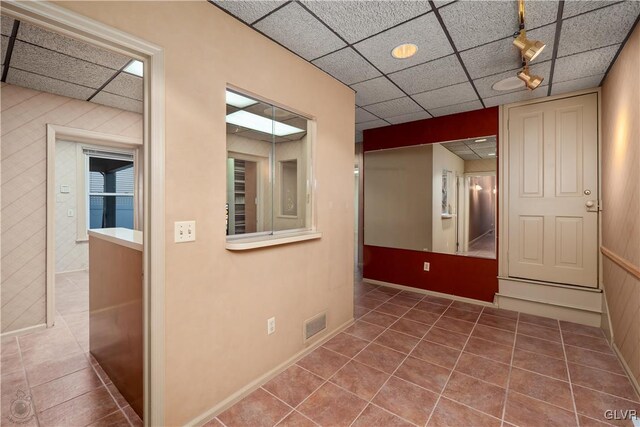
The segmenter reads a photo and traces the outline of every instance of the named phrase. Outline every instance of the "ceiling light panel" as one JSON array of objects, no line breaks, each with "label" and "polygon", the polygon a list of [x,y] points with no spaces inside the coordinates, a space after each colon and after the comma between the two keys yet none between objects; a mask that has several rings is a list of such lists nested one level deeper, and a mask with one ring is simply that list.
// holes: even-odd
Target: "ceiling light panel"
[{"label": "ceiling light panel", "polygon": [[436,60],[400,71],[389,75],[392,80],[406,92],[411,95],[412,94],[423,92],[467,81],[466,75],[458,59],[455,55],[451,55]]},{"label": "ceiling light panel", "polygon": [[144,66],[142,62],[138,60],[133,60],[122,70],[125,72],[138,77],[143,77],[143,70]]},{"label": "ceiling light panel", "polygon": [[616,45],[589,51],[578,54],[556,59],[553,79],[554,83],[601,74],[606,71],[619,49],[620,45]]},{"label": "ceiling light panel", "polygon": [[255,100],[236,93],[228,90],[226,90],[226,104],[231,105],[237,108],[245,108],[259,103]]},{"label": "ceiling light panel", "polygon": [[312,63],[348,85],[356,83],[380,76],[382,74],[377,70],[360,55],[354,51],[351,47],[348,47],[315,60]]},{"label": "ceiling light panel", "polygon": [[[437,19],[433,13],[425,15],[391,29],[358,43],[353,46],[378,68],[385,73],[393,72],[451,54],[453,51]],[[399,60],[393,57],[390,53],[395,47],[410,42],[418,47],[416,54],[410,58]]]},{"label": "ceiling light panel", "polygon": [[278,136],[284,136],[291,135],[305,131],[302,129],[255,114],[242,110],[241,110],[226,116],[226,122],[232,124],[261,132]]},{"label": "ceiling light panel", "polygon": [[389,80],[384,77],[380,77],[353,85],[350,87],[356,91],[356,105],[364,106],[405,96],[403,92],[394,85]]},{"label": "ceiling light panel", "polygon": [[[447,6],[439,10],[458,50],[464,50],[513,35],[514,26],[504,24],[514,22],[518,16],[518,1],[460,1]],[[552,1],[534,1],[527,4],[527,10],[526,19],[528,28],[537,28],[556,21],[558,2]]]},{"label": "ceiling light panel", "polygon": [[310,61],[331,52],[338,50],[346,45],[343,41],[319,21],[305,10],[300,4],[292,2],[268,16],[256,24],[255,28],[259,30],[304,58]]},{"label": "ceiling light panel", "polygon": [[402,1],[375,0],[371,1],[302,1],[305,5],[327,24],[350,43],[354,43],[368,37],[427,12],[431,9],[429,3],[425,1]]},{"label": "ceiling light panel", "polygon": [[414,95],[413,98],[428,111],[433,108],[437,108],[477,100],[477,96],[470,83],[466,82],[463,83],[438,89],[431,91]]},{"label": "ceiling light panel", "polygon": [[635,22],[640,12],[640,1],[626,1],[582,15],[577,16],[563,21],[558,50],[558,56],[561,57],[622,42]]},{"label": "ceiling light panel", "polygon": [[251,24],[275,9],[285,3],[285,1],[273,1],[269,0],[255,1],[239,1],[217,0],[213,0],[214,4],[226,10],[246,23]]},{"label": "ceiling light panel", "polygon": [[115,70],[119,70],[130,61],[129,57],[96,46],[91,44],[50,31],[28,23],[21,20],[17,39],[39,46],[62,53],[66,55],[85,60]]}]

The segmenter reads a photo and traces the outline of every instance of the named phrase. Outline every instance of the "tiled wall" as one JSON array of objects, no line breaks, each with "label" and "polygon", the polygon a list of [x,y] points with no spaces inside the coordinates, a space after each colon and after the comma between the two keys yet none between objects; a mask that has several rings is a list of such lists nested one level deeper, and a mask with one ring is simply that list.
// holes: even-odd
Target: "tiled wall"
[{"label": "tiled wall", "polygon": [[[603,246],[607,248],[636,267],[640,269],[640,86],[637,75],[640,65],[640,27],[638,25],[605,80],[602,91],[602,156]],[[604,266],[604,283],[612,325],[614,340],[637,380],[640,380],[640,281],[605,257]]]},{"label": "tiled wall", "polygon": [[142,137],[142,116],[139,114],[2,83],[1,92],[1,176],[0,181],[2,220],[0,230],[2,243],[1,254],[1,332],[7,332],[45,323],[46,249],[46,124],[54,124],[132,137]]}]

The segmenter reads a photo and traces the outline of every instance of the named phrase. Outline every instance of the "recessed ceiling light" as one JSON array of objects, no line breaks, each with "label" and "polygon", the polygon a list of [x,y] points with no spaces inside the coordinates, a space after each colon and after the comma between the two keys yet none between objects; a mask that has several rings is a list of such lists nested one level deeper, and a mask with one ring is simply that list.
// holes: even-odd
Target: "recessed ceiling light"
[{"label": "recessed ceiling light", "polygon": [[226,122],[239,126],[272,135],[279,136],[285,136],[303,132],[305,130],[261,116],[249,112],[244,110],[240,110],[226,116]]},{"label": "recessed ceiling light", "polygon": [[239,108],[244,108],[258,103],[258,101],[252,99],[227,90],[226,93],[226,104]]},{"label": "recessed ceiling light", "polygon": [[514,77],[509,77],[504,79],[497,82],[492,85],[492,89],[499,91],[515,90],[521,88],[525,86],[523,81],[516,76],[512,76]]},{"label": "recessed ceiling light", "polygon": [[476,139],[475,142],[478,143],[487,141],[487,139],[485,138],[481,138],[483,139]]},{"label": "recessed ceiling light", "polygon": [[416,45],[408,43],[406,44],[402,44],[394,48],[391,53],[394,58],[399,59],[406,59],[411,57],[415,55],[418,49]]},{"label": "recessed ceiling light", "polygon": [[143,64],[141,61],[137,60],[133,60],[129,62],[129,63],[123,70],[124,72],[135,75],[139,77],[143,77]]}]

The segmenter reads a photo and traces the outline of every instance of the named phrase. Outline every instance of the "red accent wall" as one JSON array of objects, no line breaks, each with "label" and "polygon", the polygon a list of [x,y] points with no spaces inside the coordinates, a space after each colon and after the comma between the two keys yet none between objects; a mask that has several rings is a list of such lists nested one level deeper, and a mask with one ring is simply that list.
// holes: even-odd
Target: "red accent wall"
[{"label": "red accent wall", "polygon": [[[498,289],[498,263],[496,259],[485,259],[427,252],[365,245],[363,253],[363,274],[365,278],[397,284],[491,302]],[[363,147],[365,152],[370,151],[494,135],[499,136],[499,118],[498,107],[484,109],[368,130],[364,131]],[[431,263],[429,273],[423,270],[424,261]]]}]

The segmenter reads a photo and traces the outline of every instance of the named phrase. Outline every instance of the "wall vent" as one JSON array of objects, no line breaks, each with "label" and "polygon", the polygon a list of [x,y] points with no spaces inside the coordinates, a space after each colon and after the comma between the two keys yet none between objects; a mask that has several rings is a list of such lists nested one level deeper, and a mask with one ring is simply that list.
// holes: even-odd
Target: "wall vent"
[{"label": "wall vent", "polygon": [[312,338],[314,336],[326,329],[326,313],[321,313],[305,321],[303,327],[303,338],[305,342]]}]

